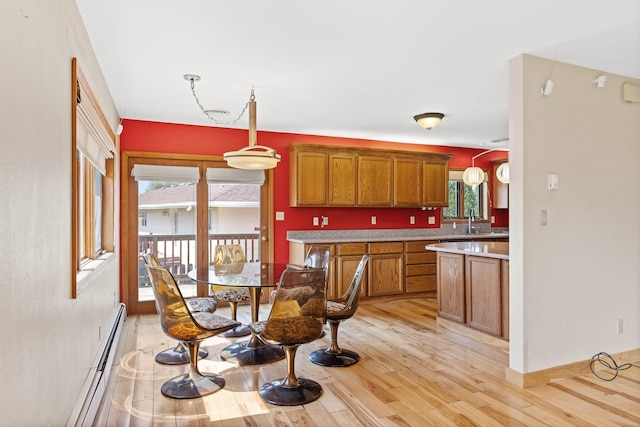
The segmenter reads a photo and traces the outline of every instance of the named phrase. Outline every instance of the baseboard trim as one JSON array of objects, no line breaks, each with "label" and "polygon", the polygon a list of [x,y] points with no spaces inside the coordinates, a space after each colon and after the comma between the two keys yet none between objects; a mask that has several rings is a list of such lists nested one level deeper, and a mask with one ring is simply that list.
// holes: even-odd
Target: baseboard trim
[{"label": "baseboard trim", "polygon": [[[592,359],[588,359],[538,371],[531,372],[524,374],[507,367],[506,369],[505,378],[508,382],[515,384],[522,388],[527,388],[588,374],[591,372],[590,364]],[[627,363],[636,363],[640,362],[640,348],[609,355],[620,365]],[[599,363],[594,365],[594,370],[598,371],[607,369]]]}]

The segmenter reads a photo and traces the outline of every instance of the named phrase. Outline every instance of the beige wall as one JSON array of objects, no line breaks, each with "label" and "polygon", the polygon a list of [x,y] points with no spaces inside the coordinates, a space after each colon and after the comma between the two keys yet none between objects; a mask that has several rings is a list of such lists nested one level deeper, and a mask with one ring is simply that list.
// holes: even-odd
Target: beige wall
[{"label": "beige wall", "polygon": [[63,426],[72,411],[99,345],[99,325],[105,328],[111,318],[118,296],[118,263],[116,258],[95,275],[75,301],[70,298],[70,272],[71,74],[71,57],[76,57],[98,95],[109,121],[116,123],[116,112],[89,43],[74,0],[3,0],[0,16],[0,41],[2,56],[0,71],[0,139],[4,153],[0,157],[0,271],[2,295],[2,325],[0,332],[2,347],[2,386],[0,390],[0,424],[10,426]]},{"label": "beige wall", "polygon": [[[624,103],[621,98],[622,83],[640,81],[576,66],[524,55],[510,61],[510,257],[511,315],[510,368],[525,373],[588,359],[599,352],[616,353],[640,348],[640,167],[640,104]],[[556,86],[550,96],[541,96],[540,90],[550,75]],[[547,174],[559,174],[559,190],[547,190]],[[602,73],[608,77],[605,88],[598,88],[592,81]],[[548,212],[548,226],[539,224],[542,209]],[[617,334],[617,318],[624,320],[624,334]]]}]

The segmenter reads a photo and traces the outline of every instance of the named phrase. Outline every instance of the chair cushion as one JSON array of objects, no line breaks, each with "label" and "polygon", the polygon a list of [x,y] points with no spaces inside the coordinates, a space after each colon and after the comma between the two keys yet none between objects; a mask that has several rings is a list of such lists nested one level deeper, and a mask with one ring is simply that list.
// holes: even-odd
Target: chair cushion
[{"label": "chair cushion", "polygon": [[172,325],[168,329],[167,334],[177,340],[182,341],[191,341],[205,338],[223,332],[240,324],[240,323],[224,317],[210,313],[201,312],[191,314],[196,321],[203,329],[201,329],[189,319]]},{"label": "chair cushion", "polygon": [[345,309],[346,305],[338,302],[331,301],[327,301],[327,315],[341,311]]},{"label": "chair cushion", "polygon": [[247,287],[242,287],[236,288],[231,286],[230,288],[216,291],[214,294],[215,298],[221,301],[230,302],[245,302],[250,300],[250,295]]},{"label": "chair cushion", "polygon": [[217,302],[214,298],[204,297],[195,297],[193,298],[186,299],[186,301],[189,311],[193,313],[196,312],[205,312],[212,313],[216,311],[217,307]]},{"label": "chair cushion", "polygon": [[291,345],[300,344],[313,341],[321,336],[323,330],[323,326],[321,322],[313,318],[305,316],[300,316],[282,319],[269,319],[268,324],[259,336],[271,343],[276,343],[282,345]]}]

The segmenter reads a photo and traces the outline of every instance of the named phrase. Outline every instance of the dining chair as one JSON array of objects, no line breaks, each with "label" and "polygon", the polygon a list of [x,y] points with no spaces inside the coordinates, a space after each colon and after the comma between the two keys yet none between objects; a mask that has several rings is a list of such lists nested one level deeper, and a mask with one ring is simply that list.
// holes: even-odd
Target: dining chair
[{"label": "dining chair", "polygon": [[166,396],[177,399],[189,399],[204,396],[218,391],[224,387],[225,383],[224,378],[214,373],[203,373],[199,371],[197,354],[201,343],[204,339],[217,335],[237,326],[238,322],[212,313],[202,312],[191,313],[172,274],[164,267],[146,265],[159,311],[161,325],[164,332],[169,337],[186,344],[190,357],[190,366],[187,374],[177,376],[163,383],[161,387],[161,393]]},{"label": "dining chair", "polygon": [[[190,356],[187,348],[182,342],[178,341],[176,346],[162,351],[156,354],[155,361],[162,364],[173,365],[186,364],[190,362]],[[195,297],[186,299],[188,309],[192,312],[207,312],[212,313],[216,311],[217,307],[217,302],[215,298],[209,297]],[[162,266],[157,256],[153,252],[149,252],[142,258],[146,265],[158,266]],[[204,358],[208,356],[208,351],[205,349],[199,349],[198,358]],[[156,305],[157,312],[160,313],[160,308]]]},{"label": "dining chair", "polygon": [[331,345],[326,349],[321,349],[312,352],[309,357],[310,361],[319,365],[331,367],[341,367],[353,365],[359,361],[360,357],[358,353],[354,351],[346,349],[341,349],[338,344],[338,327],[342,321],[352,317],[355,313],[358,307],[361,285],[365,269],[369,259],[369,255],[365,254],[361,259],[355,272],[349,287],[339,299],[327,301],[327,308],[326,319],[330,326],[331,336]]},{"label": "dining chair", "polygon": [[[229,244],[225,245],[217,245],[214,252],[213,265],[216,275],[235,274],[242,272],[244,265],[247,261],[243,250],[241,246],[237,244]],[[250,301],[250,293],[247,287],[242,287],[211,285],[211,292],[218,301],[222,301],[228,303],[231,311],[231,319],[237,320],[237,308],[240,303],[245,303]],[[221,335],[225,337],[240,337],[250,335],[250,331],[246,325],[241,325]]]},{"label": "dining chair", "polygon": [[260,386],[259,393],[263,400],[274,405],[292,406],[306,404],[319,398],[322,393],[322,388],[318,382],[310,379],[297,377],[295,371],[295,354],[300,345],[316,340],[321,336],[326,310],[326,277],[323,269],[307,268],[287,268],[282,274],[277,289],[275,300],[267,320],[251,323],[249,326],[260,339],[268,344],[280,346],[284,349],[287,363],[286,377],[270,381]]}]

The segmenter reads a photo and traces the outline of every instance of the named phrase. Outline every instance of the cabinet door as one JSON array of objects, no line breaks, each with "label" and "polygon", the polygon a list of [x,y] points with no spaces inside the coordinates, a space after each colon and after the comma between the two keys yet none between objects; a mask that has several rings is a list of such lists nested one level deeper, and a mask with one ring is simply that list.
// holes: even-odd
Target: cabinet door
[{"label": "cabinet door", "polygon": [[326,186],[327,182],[327,156],[325,153],[311,152],[296,152],[295,159],[291,167],[290,182],[295,182],[295,188],[292,192],[290,201],[292,206],[322,206],[327,204]]},{"label": "cabinet door", "polygon": [[328,204],[332,206],[356,206],[356,155],[347,153],[338,153],[329,155],[328,159],[329,163],[329,199]]},{"label": "cabinet door", "polygon": [[358,178],[357,176],[358,198],[358,206],[391,206],[392,202],[391,198],[392,188],[392,173],[393,165],[391,157],[373,156],[366,156],[360,155],[357,162]]},{"label": "cabinet door", "polygon": [[369,272],[368,293],[369,296],[376,296],[402,294],[404,289],[403,268],[403,253],[398,254],[376,255],[370,255],[368,270]]},{"label": "cabinet door", "polygon": [[395,157],[393,164],[393,206],[418,207],[422,206],[422,160],[413,158],[401,158]]},{"label": "cabinet door", "polygon": [[465,285],[464,262],[464,255],[441,252],[438,252],[437,261],[437,287],[438,315],[441,317],[463,323],[465,322]]},{"label": "cabinet door", "polygon": [[448,161],[423,161],[423,206],[434,207],[445,207],[449,205],[448,194]]},{"label": "cabinet door", "polygon": [[[362,255],[352,255],[348,256],[341,256],[337,258],[336,291],[336,297],[332,299],[340,298],[346,291],[352,282],[356,270],[361,260]],[[366,297],[367,284],[368,282],[366,268],[363,276],[360,291],[360,297]]]},{"label": "cabinet door", "polygon": [[472,256],[467,256],[465,270],[466,279],[467,317],[467,324],[473,328],[497,336],[502,336],[502,304],[500,259]]}]

